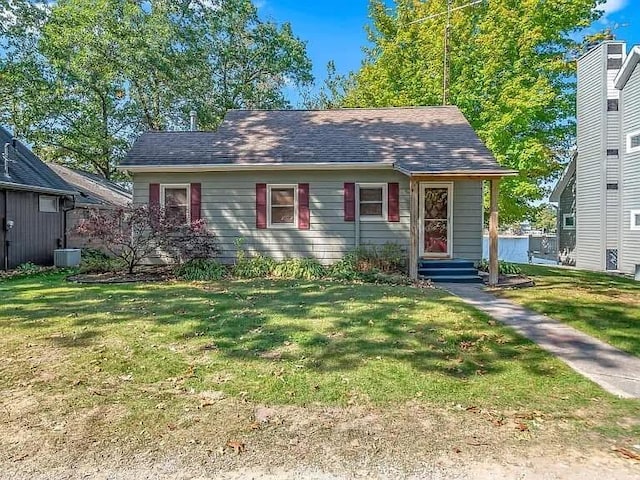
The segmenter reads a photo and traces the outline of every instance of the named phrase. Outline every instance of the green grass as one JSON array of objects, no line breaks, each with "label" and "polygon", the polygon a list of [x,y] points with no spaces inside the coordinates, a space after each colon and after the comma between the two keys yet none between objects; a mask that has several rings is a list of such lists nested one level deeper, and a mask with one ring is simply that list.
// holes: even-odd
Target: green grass
[{"label": "green grass", "polygon": [[[127,410],[126,425],[168,422],[189,407],[183,396],[209,390],[223,391],[230,396],[267,404],[400,406],[413,399],[437,407],[458,404],[510,411],[534,410],[557,416],[572,416],[577,409],[598,409],[590,419],[640,415],[639,402],[616,400],[523,338],[439,290],[423,290],[407,287],[344,284],[314,281],[228,281],[207,284],[173,283],[134,285],[83,285],[67,283],[59,273],[0,281],[0,347],[2,354],[0,390],[16,392],[28,385],[31,393],[55,402],[56,415],[69,415],[78,409],[118,404]],[[107,428],[129,428],[113,424]]]},{"label": "green grass", "polygon": [[550,316],[636,356],[640,356],[640,283],[629,279],[598,273],[576,270],[527,265],[522,265],[523,273],[531,277],[535,282],[535,288],[503,291],[501,295],[530,309]]}]

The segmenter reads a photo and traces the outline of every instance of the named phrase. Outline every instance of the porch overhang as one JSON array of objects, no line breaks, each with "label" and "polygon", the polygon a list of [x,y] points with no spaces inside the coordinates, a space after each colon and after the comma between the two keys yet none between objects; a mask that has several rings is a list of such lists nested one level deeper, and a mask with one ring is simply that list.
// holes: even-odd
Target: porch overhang
[{"label": "porch overhang", "polygon": [[[412,279],[418,279],[418,268],[420,233],[419,229],[423,222],[420,218],[420,183],[425,182],[474,180],[479,181],[488,181],[490,186],[489,245],[489,286],[497,285],[499,278],[498,243],[498,211],[499,185],[502,178],[519,175],[517,171],[500,169],[491,171],[453,171],[431,172],[401,172],[409,175],[410,191],[410,221],[409,272]],[[481,230],[478,235],[483,235]]]}]

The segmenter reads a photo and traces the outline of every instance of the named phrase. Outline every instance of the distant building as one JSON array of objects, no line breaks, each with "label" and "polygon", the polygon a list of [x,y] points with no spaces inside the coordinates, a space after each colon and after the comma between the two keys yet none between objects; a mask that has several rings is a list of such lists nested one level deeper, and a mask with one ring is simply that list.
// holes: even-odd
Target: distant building
[{"label": "distant building", "polygon": [[640,68],[636,68],[640,60],[640,47],[635,46],[627,54],[625,42],[606,41],[593,48],[577,61],[577,153],[556,186],[550,200],[558,204],[558,229],[560,254],[566,263],[574,263],[579,268],[602,271],[617,271],[633,274],[640,263]]}]

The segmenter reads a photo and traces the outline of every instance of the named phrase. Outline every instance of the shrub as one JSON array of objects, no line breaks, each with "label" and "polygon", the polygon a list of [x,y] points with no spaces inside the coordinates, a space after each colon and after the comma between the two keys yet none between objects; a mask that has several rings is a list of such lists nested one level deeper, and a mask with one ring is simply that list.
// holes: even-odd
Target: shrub
[{"label": "shrub", "polygon": [[219,280],[225,277],[227,273],[226,267],[214,259],[192,259],[175,268],[175,273],[178,278],[189,281],[208,281]]},{"label": "shrub", "polygon": [[122,270],[125,266],[121,259],[109,256],[101,252],[86,254],[83,251],[82,260],[79,269],[79,273],[92,273],[97,274],[115,272]]},{"label": "shrub", "polygon": [[236,261],[236,263],[233,268],[233,274],[239,278],[264,278],[270,276],[273,270],[276,262],[269,257],[258,254],[259,255],[248,256],[244,256]]},{"label": "shrub", "polygon": [[31,262],[27,262],[22,264],[21,264],[16,267],[16,275],[32,275],[38,273],[43,269],[39,266]]},{"label": "shrub", "polygon": [[[512,263],[503,261],[499,261],[499,274],[506,275],[520,275],[523,273],[521,267],[517,264]],[[488,260],[484,259],[476,263],[476,268],[481,271],[485,272],[489,272],[489,264]]]},{"label": "shrub", "polygon": [[279,262],[275,262],[272,270],[271,275],[277,278],[302,279],[309,280],[316,279],[320,279],[326,276],[326,268],[315,259],[311,258],[297,258],[295,259],[286,259]]},{"label": "shrub", "polygon": [[349,281],[361,279],[362,275],[358,269],[358,265],[355,253],[349,253],[333,264],[327,269],[327,273],[330,278],[338,280],[344,280]]},{"label": "shrub", "polygon": [[363,245],[355,249],[354,253],[357,260],[358,270],[363,271],[406,272],[407,257],[403,249],[399,244],[388,242],[380,246],[372,245]]}]

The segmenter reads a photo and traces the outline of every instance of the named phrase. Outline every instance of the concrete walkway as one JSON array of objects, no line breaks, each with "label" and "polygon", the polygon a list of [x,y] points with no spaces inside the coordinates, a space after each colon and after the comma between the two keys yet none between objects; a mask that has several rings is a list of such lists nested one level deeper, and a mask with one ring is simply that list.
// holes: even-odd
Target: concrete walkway
[{"label": "concrete walkway", "polygon": [[440,287],[459,297],[467,303],[488,314],[496,320],[515,329],[519,333],[536,343],[544,349],[555,355],[575,370],[593,381],[612,394],[627,398],[640,398],[640,358],[632,356],[558,321],[546,316],[532,312],[521,306],[504,299],[500,299],[484,290],[483,285],[465,284],[439,284]]}]

